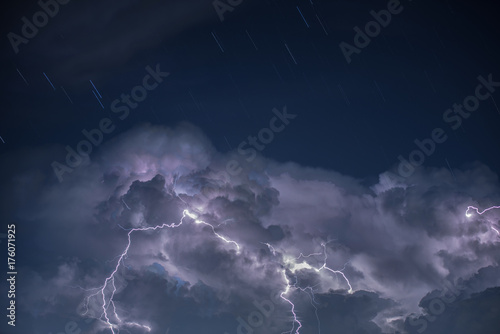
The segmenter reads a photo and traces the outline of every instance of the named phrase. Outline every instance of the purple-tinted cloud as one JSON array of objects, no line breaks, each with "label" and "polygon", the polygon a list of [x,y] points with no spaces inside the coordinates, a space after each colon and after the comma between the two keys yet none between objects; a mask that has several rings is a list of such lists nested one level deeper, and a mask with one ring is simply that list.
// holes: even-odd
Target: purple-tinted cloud
[{"label": "purple-tinted cloud", "polygon": [[[29,155],[18,155],[16,176],[8,182],[10,201],[18,205],[13,207],[3,206],[2,211],[36,234],[35,245],[42,245],[33,261],[23,265],[24,278],[20,278],[22,310],[29,322],[46,331],[59,332],[67,321],[75,321],[89,333],[110,333],[103,321],[83,321],[99,317],[99,300],[90,299],[87,313],[81,311],[83,303],[113,270],[127,242],[127,229],[180,222],[185,209],[199,218],[185,217],[181,226],[153,231],[134,231],[130,249],[117,271],[114,304],[123,324],[136,322],[151,327],[154,333],[179,332],[235,333],[242,320],[257,309],[253,303],[267,300],[286,288],[285,276],[294,286],[286,297],[294,301],[305,333],[337,328],[339,333],[381,333],[404,329],[407,316],[421,314],[428,292],[441,289],[444,282],[471,281],[466,298],[500,284],[491,270],[497,270],[499,239],[489,226],[498,223],[500,213],[492,211],[488,216],[465,217],[466,206],[500,204],[498,176],[479,162],[455,171],[456,182],[445,169],[423,168],[405,180],[388,172],[381,175],[378,183],[367,186],[360,180],[331,171],[274,161],[259,157],[234,178],[225,171],[225,164],[236,155],[218,153],[200,130],[188,124],[182,124],[174,129],[145,125],[123,134],[102,146],[88,165],[79,167],[61,184]],[[288,303],[273,300],[274,314],[253,329],[256,334],[290,330],[293,323]],[[340,274],[318,269],[324,264],[324,250],[328,267],[343,271],[355,291],[351,295],[347,282]],[[144,333],[144,328],[122,325],[131,333]],[[217,234],[237,243],[240,247],[222,241]],[[196,223],[197,218],[215,227]],[[43,265],[35,260],[44,257]]]}]

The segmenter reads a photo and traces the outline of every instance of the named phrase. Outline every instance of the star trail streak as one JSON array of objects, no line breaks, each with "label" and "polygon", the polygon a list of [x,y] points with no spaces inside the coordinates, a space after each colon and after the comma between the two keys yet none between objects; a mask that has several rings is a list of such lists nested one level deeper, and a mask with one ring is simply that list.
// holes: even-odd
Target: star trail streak
[{"label": "star trail streak", "polygon": [[89,80],[92,85],[97,93],[100,99],[101,98],[102,100],[102,97],[100,93],[92,81],[93,80]]},{"label": "star trail streak", "polygon": [[70,102],[73,104],[73,102],[67,93],[63,86],[61,86],[61,88],[64,93]]},{"label": "star trail streak", "polygon": [[56,90],[50,79],[48,77],[45,72],[42,72],[45,77],[52,87],[54,91]]},{"label": "star trail streak", "polygon": [[97,96],[95,91],[93,89],[92,91],[95,97],[99,103],[103,110],[104,109],[105,109],[98,96]]},{"label": "star trail streak", "polygon": [[18,73],[26,84],[27,85],[29,85],[25,78],[21,73],[19,70],[19,69],[16,68],[16,69]]},{"label": "star trail streak", "polygon": [[220,42],[219,43],[219,39],[216,36],[214,32],[211,33],[214,39],[217,43],[223,53],[224,53],[224,50]]},{"label": "star trail streak", "polygon": [[296,7],[301,16],[305,23],[307,27],[308,29],[309,27],[309,25],[306,20],[301,11],[299,7],[298,6]]},{"label": "star trail streak", "polygon": [[290,55],[295,64],[297,65],[297,60],[296,62],[295,58],[289,48],[287,44],[286,43],[284,44]]},{"label": "star trail streak", "polygon": [[252,43],[255,49],[258,50],[258,49],[253,39],[250,35],[248,31],[249,30],[245,30],[246,33],[248,37]]}]

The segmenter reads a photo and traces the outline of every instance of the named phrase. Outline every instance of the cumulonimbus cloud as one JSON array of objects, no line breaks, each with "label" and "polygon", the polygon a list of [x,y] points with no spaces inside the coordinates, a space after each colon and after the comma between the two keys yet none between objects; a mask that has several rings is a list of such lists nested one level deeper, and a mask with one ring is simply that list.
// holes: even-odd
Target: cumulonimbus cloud
[{"label": "cumulonimbus cloud", "polygon": [[[286,287],[284,275],[295,285],[286,297],[294,301],[305,333],[317,332],[318,325],[325,329],[335,326],[342,334],[360,329],[373,334],[404,329],[406,317],[423,313],[418,302],[431,291],[443,289],[443,282],[453,285],[462,280],[475,280],[468,291],[478,293],[500,283],[485,272],[498,268],[499,240],[490,225],[498,224],[499,214],[465,217],[467,205],[490,205],[500,202],[498,175],[478,162],[455,172],[455,179],[443,168],[423,168],[405,180],[389,172],[381,174],[376,184],[366,185],[363,181],[332,171],[289,163],[279,163],[260,156],[249,165],[242,162],[243,172],[234,177],[225,172],[226,161],[239,158],[234,152],[224,154],[217,151],[200,129],[188,124],[182,124],[175,128],[145,125],[124,133],[102,146],[89,165],[78,167],[63,184],[30,157],[24,156],[17,161],[21,165],[30,160],[31,166],[18,169],[10,184],[10,200],[18,206],[1,208],[5,216],[17,218],[19,224],[37,234],[35,245],[40,246],[40,257],[52,257],[50,262],[28,261],[23,267],[31,275],[23,279],[24,314],[41,328],[56,332],[71,318],[92,333],[106,333],[106,324],[101,321],[85,323],[77,312],[67,312],[68,307],[76,310],[95,287],[100,287],[116,265],[117,256],[123,252],[129,229],[181,221],[185,209],[212,226],[197,224],[194,218],[186,217],[179,228],[133,233],[131,247],[117,274],[115,306],[123,321],[145,323],[159,333],[161,328],[178,327],[182,331],[237,332],[238,321],[255,311],[255,302],[266,300]],[[269,333],[270,329],[285,330],[293,324],[289,304],[276,301],[274,315],[265,320],[253,333]],[[325,264],[344,273],[355,293],[350,293],[346,280],[338,273],[317,270]],[[218,235],[239,244],[224,242]],[[141,328],[126,328],[138,332]]]}]

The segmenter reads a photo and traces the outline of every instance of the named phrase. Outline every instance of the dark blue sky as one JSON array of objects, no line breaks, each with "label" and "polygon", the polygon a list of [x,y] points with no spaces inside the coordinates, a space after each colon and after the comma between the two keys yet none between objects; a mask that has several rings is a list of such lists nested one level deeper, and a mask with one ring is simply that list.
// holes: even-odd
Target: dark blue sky
[{"label": "dark blue sky", "polygon": [[[424,164],[431,166],[443,167],[447,158],[452,168],[477,159],[498,170],[500,166],[495,152],[499,141],[497,127],[500,114],[491,98],[481,104],[480,108],[455,131],[442,121],[442,114],[455,103],[460,103],[475,90],[478,75],[499,77],[497,29],[494,5],[488,2],[461,3],[413,1],[402,1],[402,12],[392,16],[391,22],[348,64],[339,46],[342,41],[353,44],[355,26],[362,27],[372,19],[369,10],[379,11],[387,7],[387,3],[328,1],[309,2],[247,1],[224,14],[224,22],[220,21],[210,1],[183,2],[180,7],[169,0],[159,7],[148,0],[141,4],[116,8],[111,5],[72,2],[62,5],[58,14],[15,54],[7,38],[4,39],[3,65],[5,102],[0,134],[7,144],[0,146],[3,152],[33,144],[58,144],[75,146],[82,138],[80,130],[94,128],[102,117],[112,114],[109,107],[113,100],[139,83],[145,73],[144,67],[158,64],[172,75],[121,123],[114,134],[127,130],[142,122],[167,125],[188,121],[201,127],[220,151],[227,151],[267,124],[273,108],[286,105],[291,113],[300,115],[299,121],[280,135],[264,150],[263,154],[279,161],[295,161],[308,166],[330,168],[361,178],[373,176],[393,166],[400,154],[407,157],[415,147],[412,141],[429,137],[433,128],[446,127],[450,137]],[[5,9],[4,31],[20,33],[22,15],[28,16],[39,9],[36,3]],[[94,97],[89,80],[93,80],[103,96],[104,111]],[[64,87],[75,104],[70,104],[60,86]],[[42,73],[47,74],[57,89],[53,90]],[[300,16],[297,6],[301,9],[309,28]],[[25,84],[16,69],[22,73],[30,85]],[[217,36],[224,50],[220,49],[212,33]],[[297,64],[288,52],[288,46]]]}]

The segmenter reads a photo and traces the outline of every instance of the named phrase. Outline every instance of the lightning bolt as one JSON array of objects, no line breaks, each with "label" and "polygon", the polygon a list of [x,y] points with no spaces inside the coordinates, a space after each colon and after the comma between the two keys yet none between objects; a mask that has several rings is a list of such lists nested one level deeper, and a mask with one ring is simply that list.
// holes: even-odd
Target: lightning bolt
[{"label": "lightning bolt", "polygon": [[[317,319],[318,327],[318,333],[321,333],[321,323],[317,312],[318,310],[315,304],[317,304],[316,299],[315,301],[314,287],[308,286],[304,288],[298,286],[298,278],[296,274],[295,277],[295,283],[293,287],[305,293],[309,296],[311,304],[315,310],[315,314]],[[299,329],[301,328],[301,323],[296,319],[296,315],[293,308],[292,308],[292,312],[299,326],[296,331],[296,333],[299,333]],[[287,278],[287,287],[290,287],[289,282]],[[288,299],[284,299],[286,300],[291,304],[293,304]],[[292,333],[294,329],[294,327],[293,326],[292,329]]]},{"label": "lightning bolt", "polygon": [[315,304],[319,304],[318,303],[315,299],[314,289],[312,289],[316,286],[308,286],[304,288],[297,286],[298,282],[298,280],[297,276],[295,276],[296,280],[296,282],[294,286],[295,287],[305,293],[309,296],[311,305],[312,305],[315,310],[315,315],[317,319],[318,329],[318,333],[321,333],[321,323],[318,314],[318,310]]},{"label": "lightning bolt", "polygon": [[[285,264],[286,264],[291,273],[295,274],[296,270],[307,269],[312,269],[319,273],[323,270],[326,270],[336,275],[341,275],[344,279],[349,287],[348,293],[352,294],[354,291],[350,282],[343,272],[347,264],[340,270],[335,270],[327,266],[327,262],[328,258],[326,246],[328,242],[326,243],[322,243],[323,252],[319,253],[312,253],[305,256],[302,252],[297,258],[293,258],[285,260]],[[291,312],[293,317],[292,328],[288,333],[293,334],[300,334],[300,329],[302,325],[295,311],[295,304],[288,298],[286,296],[290,291],[292,287],[305,292],[309,289],[310,293],[311,303],[315,309],[315,313],[318,321],[318,327],[321,326],[317,312],[317,308],[312,302],[316,302],[314,298],[314,292],[313,287],[307,287],[303,288],[297,287],[297,276],[295,275],[296,281],[294,285],[291,285],[286,272],[287,269],[283,269],[282,273],[286,284],[285,289],[281,292],[280,297],[291,306]],[[316,269],[306,262],[296,263],[302,258],[308,258],[312,256],[319,256],[324,254],[324,261],[322,266]],[[268,246],[271,251],[275,249],[272,246],[266,243],[262,243]]]},{"label": "lightning bolt", "polygon": [[293,333],[293,332],[295,328],[295,323],[299,324],[297,328],[295,332],[297,334],[301,333],[299,331],[302,326],[301,322],[298,319],[297,315],[295,311],[295,306],[293,302],[284,296],[290,291],[291,287],[290,282],[286,274],[286,270],[282,271],[284,279],[286,283],[286,287],[284,291],[280,293],[280,297],[285,301],[291,305],[291,312],[293,316],[294,320],[292,324],[292,328],[289,333]]},{"label": "lightning bolt", "polygon": [[354,292],[350,283],[350,282],[343,272],[347,263],[344,266],[341,270],[335,270],[331,268],[326,265],[328,257],[327,255],[326,248],[326,243],[322,243],[322,246],[324,250],[324,262],[323,266],[318,269],[316,269],[317,273],[324,269],[329,271],[335,274],[335,275],[340,274],[344,279],[349,287],[348,293],[351,294]]},{"label": "lightning bolt", "polygon": [[472,214],[468,212],[470,211],[468,210],[472,210],[476,211],[477,214],[482,215],[484,213],[493,209],[500,209],[500,206],[493,206],[486,209],[480,212],[478,208],[473,206],[468,206],[465,214],[466,214],[467,217],[471,217]]},{"label": "lightning bolt", "polygon": [[197,220],[198,216],[189,212],[190,211],[185,210],[187,216],[188,216],[193,219],[194,219],[196,224],[201,224],[209,226],[212,230],[214,234],[215,235],[226,243],[230,243],[235,245],[239,254],[240,247],[238,243],[232,240],[227,239],[216,232],[214,226],[201,220]]},{"label": "lightning bolt", "polygon": [[270,244],[268,243],[264,243],[262,242],[260,243],[266,245],[271,252],[272,252],[273,256],[276,256],[276,251],[274,247]]},{"label": "lightning bolt", "polygon": [[[201,220],[199,220],[197,215],[192,213],[185,209],[179,222],[179,223],[164,224],[150,227],[131,228],[127,234],[128,242],[124,250],[118,258],[117,264],[112,272],[105,280],[104,284],[100,287],[87,290],[88,291],[98,290],[94,293],[85,298],[85,303],[87,310],[84,314],[88,313],[88,304],[91,297],[102,297],[102,312],[99,320],[104,321],[111,331],[112,334],[116,334],[115,328],[119,331],[119,327],[123,325],[142,328],[149,332],[152,330],[149,326],[140,324],[135,322],[123,322],[116,312],[116,307],[113,299],[117,289],[115,285],[115,276],[127,256],[132,241],[131,237],[132,233],[140,231],[152,231],[167,228],[176,228],[182,225],[186,217],[192,218],[196,224],[201,224],[210,226],[215,236],[227,243],[234,244],[239,252],[240,247],[238,243],[232,240],[227,239],[216,232],[214,226]],[[111,292],[105,292],[111,289]],[[109,319],[113,317],[113,321]]]},{"label": "lightning bolt", "polygon": [[[321,272],[322,270],[326,270],[336,275],[341,275],[349,287],[348,293],[352,294],[354,290],[353,290],[350,282],[343,272],[345,265],[343,269],[339,270],[335,270],[327,266],[327,262],[328,258],[326,247],[327,243],[320,243],[323,249],[323,253],[314,253],[307,255],[300,254],[294,261],[290,261],[287,263],[292,263],[293,268],[292,271],[294,273],[300,269],[312,269],[317,272]],[[296,261],[300,260],[302,258],[307,258],[313,256],[318,256],[320,255],[324,255],[324,260],[323,265],[319,268],[315,268],[310,265],[306,262],[297,263]]]},{"label": "lightning bolt", "polygon": [[[481,215],[488,211],[495,209],[500,209],[500,206],[494,206],[487,208],[482,211],[481,211],[476,207],[472,206],[468,206],[465,214],[466,216],[466,217],[470,218],[472,215],[473,214],[468,211],[473,210],[479,215]],[[498,236],[500,236],[500,231],[493,226],[491,226],[491,229],[495,231]]]}]

